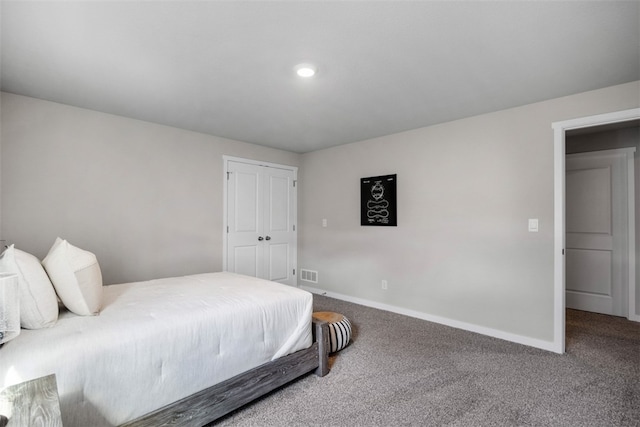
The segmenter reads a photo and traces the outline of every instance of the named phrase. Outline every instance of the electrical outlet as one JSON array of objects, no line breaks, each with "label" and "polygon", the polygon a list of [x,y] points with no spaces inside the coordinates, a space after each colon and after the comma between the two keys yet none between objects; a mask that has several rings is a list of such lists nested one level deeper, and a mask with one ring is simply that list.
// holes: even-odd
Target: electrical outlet
[{"label": "electrical outlet", "polygon": [[388,284],[387,280],[382,280],[381,286],[383,290],[387,290],[388,288]]}]

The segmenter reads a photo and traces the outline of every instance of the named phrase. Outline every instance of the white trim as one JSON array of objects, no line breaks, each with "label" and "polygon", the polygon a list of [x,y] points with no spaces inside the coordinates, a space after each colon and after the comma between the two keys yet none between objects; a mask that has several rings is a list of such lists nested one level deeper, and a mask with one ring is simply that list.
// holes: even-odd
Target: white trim
[{"label": "white trim", "polygon": [[504,340],[549,351],[555,351],[554,343],[552,342],[510,333],[465,322],[455,320],[444,317],[432,315],[417,311],[369,300],[327,291],[317,288],[301,285],[301,288],[315,294],[321,295],[357,304],[391,312],[439,324]]},{"label": "white trim", "polygon": [[[564,353],[565,349],[565,260],[564,256],[565,242],[565,134],[567,130],[584,128],[639,119],[640,115],[640,108],[639,108],[551,123],[554,131],[554,251],[554,332],[553,352]],[[633,302],[635,307],[635,288]],[[635,272],[635,263],[631,263],[633,267]]]},{"label": "white trim", "polygon": [[572,130],[616,123],[640,119],[640,107],[632,109],[609,113],[585,117],[578,118],[552,123],[552,128],[557,129]]},{"label": "white trim", "polygon": [[222,155],[225,169],[225,176],[228,162],[231,161],[248,164],[275,168],[289,170],[293,170],[297,180],[297,174],[298,168],[297,166],[285,165],[262,161],[243,158],[225,155]]},{"label": "white trim", "polygon": [[635,197],[635,174],[640,172],[635,169],[635,161],[634,154],[636,150],[633,148],[628,151],[627,156],[627,173],[628,205],[628,225],[629,233],[628,250],[629,286],[628,288],[629,292],[628,319],[633,321],[640,322],[640,314],[637,314],[636,299],[636,239],[635,241],[636,234],[635,219],[636,213],[635,206],[636,202]]},{"label": "white trim", "polygon": [[[296,182],[298,178],[298,166],[293,166],[273,163],[225,155],[223,155],[223,216],[222,233],[223,237],[222,260],[222,267],[223,271],[227,271],[227,228],[228,224],[227,209],[227,179],[228,165],[230,161],[268,167],[293,171],[294,179]],[[296,249],[292,255],[292,261],[293,267],[296,271],[294,278],[294,283],[296,287],[298,286],[297,251],[298,244],[297,239],[298,232],[297,209],[297,185],[294,192],[293,208],[294,210],[294,222],[296,226],[296,242],[295,247]]]},{"label": "white trim", "polygon": [[553,351],[562,354],[565,350],[565,266],[564,259],[565,237],[565,163],[565,133],[564,129],[558,128],[554,128],[554,288],[553,292],[554,298],[554,347]]},{"label": "white trim", "polygon": [[227,202],[228,183],[227,181],[228,165],[229,157],[223,154],[223,175],[222,179],[223,185],[223,210],[222,233],[222,240],[223,244],[222,253],[222,270],[227,272],[227,237],[228,217],[227,213],[228,209]]}]

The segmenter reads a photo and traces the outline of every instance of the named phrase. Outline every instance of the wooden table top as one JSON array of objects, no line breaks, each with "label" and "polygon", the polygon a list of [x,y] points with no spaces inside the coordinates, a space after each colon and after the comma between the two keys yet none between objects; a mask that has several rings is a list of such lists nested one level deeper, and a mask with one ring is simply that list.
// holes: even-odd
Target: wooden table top
[{"label": "wooden table top", "polygon": [[57,384],[54,374],[28,381],[8,387],[0,392],[0,427],[44,426],[57,427],[62,427],[61,415],[58,397]]},{"label": "wooden table top", "polygon": [[336,323],[342,321],[345,317],[341,314],[333,312],[314,312],[313,317],[319,320],[325,321],[329,323]]}]

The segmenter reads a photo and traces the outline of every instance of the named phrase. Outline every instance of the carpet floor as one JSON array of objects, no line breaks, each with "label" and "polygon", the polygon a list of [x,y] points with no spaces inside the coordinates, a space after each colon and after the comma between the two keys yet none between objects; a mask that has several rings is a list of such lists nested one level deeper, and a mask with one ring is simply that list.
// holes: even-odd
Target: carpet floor
[{"label": "carpet floor", "polygon": [[351,344],[330,358],[331,372],[322,378],[309,374],[224,417],[214,425],[223,426],[521,426],[640,426],[640,324],[620,318],[567,309],[566,353],[561,355],[405,316],[326,297],[314,295],[314,311],[338,311],[350,319],[354,328]]}]

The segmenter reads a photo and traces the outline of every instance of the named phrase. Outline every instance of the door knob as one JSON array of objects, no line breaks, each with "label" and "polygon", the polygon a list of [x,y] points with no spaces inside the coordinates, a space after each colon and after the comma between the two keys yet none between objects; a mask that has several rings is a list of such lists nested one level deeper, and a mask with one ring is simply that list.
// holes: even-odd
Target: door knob
[{"label": "door knob", "polygon": [[258,239],[258,241],[262,241],[265,239],[261,236],[259,236]]},{"label": "door knob", "polygon": [[264,238],[268,241],[272,239],[271,238],[270,236],[266,236],[266,238]]}]

